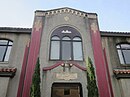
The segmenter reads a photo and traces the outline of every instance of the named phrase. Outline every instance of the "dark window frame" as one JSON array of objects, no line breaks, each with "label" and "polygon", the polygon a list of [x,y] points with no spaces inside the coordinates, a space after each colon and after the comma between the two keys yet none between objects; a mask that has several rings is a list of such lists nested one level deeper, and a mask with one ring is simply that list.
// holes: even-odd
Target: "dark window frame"
[{"label": "dark window frame", "polygon": [[[6,56],[8,49],[8,48],[13,46],[13,42],[12,40],[6,39],[0,39],[0,47],[5,47],[5,49],[4,53],[2,57],[2,61],[1,59],[0,62],[7,62],[9,61],[5,61]],[[1,44],[1,40],[3,41],[7,41],[7,44]],[[12,44],[8,44],[11,43],[12,43]],[[11,49],[12,49],[13,48],[11,48]]]},{"label": "dark window frame", "polygon": [[[130,64],[130,63],[127,63],[126,60],[123,50],[129,50],[130,52],[130,48],[124,48],[120,46],[123,45],[129,45],[130,47],[130,43],[118,43],[116,46],[117,54],[119,49],[120,53],[121,51],[121,55],[123,59],[123,62],[125,63],[121,63],[120,57],[118,53],[118,56],[120,63],[126,65]],[[119,47],[120,48],[117,47],[118,45]]]},{"label": "dark window frame", "polygon": [[[77,61],[83,61],[84,60],[83,53],[83,47],[82,38],[79,32],[75,29],[71,27],[67,26],[64,26],[60,27],[53,31],[53,32],[50,39],[50,48],[49,52],[50,50],[49,55],[49,60],[52,61],[62,61],[60,60],[65,61],[74,61],[72,60]],[[69,41],[71,44],[71,60],[66,60],[62,59],[62,55],[63,57],[62,52],[62,46],[63,48],[62,44],[63,46],[62,42],[65,42],[63,41],[68,42]],[[74,50],[73,46],[74,41],[75,42],[81,42],[82,57],[82,60],[74,60],[74,55],[73,48]],[[59,54],[59,59],[51,59],[51,55],[52,43],[54,41],[59,41],[60,42],[60,46],[59,46],[60,48],[59,51],[60,49]],[[70,31],[73,31],[73,33],[69,34],[68,33],[64,33],[62,34],[61,32],[64,28],[65,27],[69,28]],[[60,38],[60,40],[55,40],[51,39],[55,36],[56,36]],[[69,37],[70,39],[71,40],[61,40],[65,37]],[[80,40],[72,40],[76,37],[80,38]]]}]

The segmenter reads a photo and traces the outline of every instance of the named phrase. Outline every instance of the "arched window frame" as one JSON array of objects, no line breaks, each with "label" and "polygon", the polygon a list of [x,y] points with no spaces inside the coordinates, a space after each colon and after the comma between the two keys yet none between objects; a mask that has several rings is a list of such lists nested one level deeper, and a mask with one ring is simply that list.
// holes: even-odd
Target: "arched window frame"
[{"label": "arched window frame", "polygon": [[[82,38],[79,32],[75,29],[71,27],[65,26],[62,27],[60,29],[60,27],[53,31],[52,36],[51,34],[50,45],[50,51],[49,60],[64,60],[67,61],[65,60],[69,61],[67,60],[71,61],[75,60],[76,61],[83,61],[83,51]],[[60,41],[60,45],[59,48],[60,46],[59,57],[58,59],[51,58],[52,45],[53,39],[51,39],[55,36],[56,36],[60,38],[61,39],[56,41]],[[81,44],[81,50],[80,48],[81,52],[81,56],[82,55],[80,59],[74,59],[74,54],[73,50],[74,52],[73,43],[75,42],[80,42]],[[63,55],[63,42],[68,42],[68,45],[70,41],[70,46],[68,47],[72,48],[70,50],[71,54],[69,59],[65,59],[62,57],[66,57]],[[66,30],[69,31],[67,30],[72,31],[72,33],[61,33],[64,28],[65,27],[69,28]],[[68,37],[71,39],[69,40],[63,40],[64,37]],[[77,37],[81,40],[72,40]]]},{"label": "arched window frame", "polygon": [[[53,61],[54,60],[60,59],[60,38],[57,36],[53,36],[52,35],[51,40],[50,53],[51,51],[50,55],[50,57]],[[59,42],[59,47],[53,46],[53,44],[57,44],[57,46]],[[56,49],[57,50],[57,54],[56,52],[57,55],[55,55],[55,53],[56,51],[52,51]],[[52,39],[55,37],[57,37],[57,39]],[[55,49],[51,49],[54,48],[55,47]]]},{"label": "arched window frame", "polygon": [[[130,56],[130,43],[118,43],[116,46],[117,51],[119,59],[121,64],[126,64],[124,65],[130,64],[130,62],[127,56],[129,56]],[[124,47],[127,46],[129,47]],[[129,57],[129,58],[130,58],[130,57]]]},{"label": "arched window frame", "polygon": [[11,51],[13,43],[13,41],[8,39],[0,39],[0,56],[1,54],[0,58],[0,62],[4,62],[9,60],[9,58]]}]

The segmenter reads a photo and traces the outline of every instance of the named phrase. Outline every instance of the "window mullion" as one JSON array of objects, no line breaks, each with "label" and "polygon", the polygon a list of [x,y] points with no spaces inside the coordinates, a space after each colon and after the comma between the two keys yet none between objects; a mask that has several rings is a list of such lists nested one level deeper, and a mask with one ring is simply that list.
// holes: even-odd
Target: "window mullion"
[{"label": "window mullion", "polygon": [[72,59],[70,60],[74,60],[74,56],[73,49],[73,42],[75,41],[71,40],[71,55]]},{"label": "window mullion", "polygon": [[8,40],[5,50],[2,61],[6,60],[5,59],[5,58],[7,51],[9,43],[9,42]]},{"label": "window mullion", "polygon": [[60,60],[62,60],[62,42],[63,42],[61,38],[60,43]]}]

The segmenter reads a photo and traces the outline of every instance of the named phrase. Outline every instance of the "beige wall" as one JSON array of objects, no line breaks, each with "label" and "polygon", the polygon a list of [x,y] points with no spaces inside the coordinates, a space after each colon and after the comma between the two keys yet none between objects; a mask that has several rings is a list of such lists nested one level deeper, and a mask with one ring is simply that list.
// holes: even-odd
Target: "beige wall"
[{"label": "beige wall", "polygon": [[[17,69],[16,76],[15,74],[14,78],[7,78],[9,77],[4,78],[0,77],[0,86],[2,86],[4,90],[2,91],[0,91],[0,95],[2,94],[3,96],[0,96],[0,97],[16,97],[17,95],[17,93],[19,82],[21,70],[22,65],[23,61],[25,47],[27,44],[30,38],[30,34],[23,34],[7,33],[0,33],[0,38],[4,38],[9,39],[13,41],[13,46],[10,54],[9,61],[7,62],[0,62],[0,66],[2,67],[3,66],[16,67]],[[4,96],[4,94],[5,94],[7,95]],[[4,93],[1,92],[5,91],[4,92]]]},{"label": "beige wall", "polygon": [[129,88],[128,88],[130,84],[129,83],[130,80],[128,79],[116,79],[113,72],[113,69],[118,67],[122,68],[123,65],[121,64],[120,63],[118,55],[116,48],[116,44],[122,42],[130,42],[130,38],[122,37],[111,37],[107,36],[109,37],[103,37],[102,35],[102,44],[104,49],[105,47],[107,57],[108,65],[110,75],[111,83],[112,81],[112,86],[114,94],[114,97],[130,97],[130,92],[128,92],[129,90]]},{"label": "beige wall", "polygon": [[7,77],[0,77],[0,97],[6,97],[7,93],[8,86],[9,80],[9,78]]},{"label": "beige wall", "polygon": [[[40,60],[41,68],[53,65],[58,61],[49,61],[49,55],[50,41],[50,37],[53,31],[57,28],[63,26],[70,26],[78,30],[82,37],[83,47],[83,55],[84,61],[82,62],[77,62],[79,61],[75,62],[81,65],[81,66],[86,67],[85,60],[88,56],[92,59],[94,65],[93,51],[91,41],[91,37],[89,28],[89,24],[88,19],[87,17],[79,16],[74,14],[68,13],[61,13],[63,14],[58,13],[51,16],[45,16],[45,21],[42,34],[40,50]],[[87,97],[87,83],[86,72],[83,71],[75,67],[73,67],[71,68],[71,72],[75,72],[78,73],[78,78],[73,80],[65,81],[67,80],[61,80],[57,79],[54,77],[56,72],[61,72],[63,68],[63,67],[60,66],[52,70],[46,71],[48,72],[42,72],[41,70],[42,78],[42,83],[41,81],[42,87],[42,91],[44,92],[41,92],[43,96],[48,97],[46,96],[50,97],[51,95],[51,87],[54,82],[62,82],[66,83],[77,82],[82,84],[83,92],[83,96],[86,97]],[[70,19],[67,21],[63,18],[67,17]],[[46,91],[43,91],[44,90]]]}]

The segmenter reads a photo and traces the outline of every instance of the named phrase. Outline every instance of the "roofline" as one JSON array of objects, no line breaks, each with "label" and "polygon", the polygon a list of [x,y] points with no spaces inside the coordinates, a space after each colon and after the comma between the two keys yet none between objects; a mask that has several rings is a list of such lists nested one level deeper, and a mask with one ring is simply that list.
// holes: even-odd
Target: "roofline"
[{"label": "roofline", "polygon": [[27,34],[31,34],[32,30],[32,28],[22,28],[8,27],[0,27],[0,32],[13,33],[21,34],[19,33]]},{"label": "roofline", "polygon": [[130,37],[130,32],[114,32],[110,31],[112,32],[104,31],[100,31],[101,35],[101,37]]},{"label": "roofline", "polygon": [[[32,30],[32,28],[22,28],[8,27],[0,27],[0,32],[10,33],[14,33],[21,34],[19,33],[26,34],[31,34]],[[130,37],[130,32],[119,32],[105,31],[100,31],[101,37]]]},{"label": "roofline", "polygon": [[89,14],[96,15],[97,17],[97,13],[93,13],[82,11],[75,9],[67,7],[62,7],[64,8],[59,8],[48,10],[36,10],[35,13],[40,12],[44,12],[44,13],[53,11],[65,9],[68,9],[76,11],[87,14],[88,16]]}]

